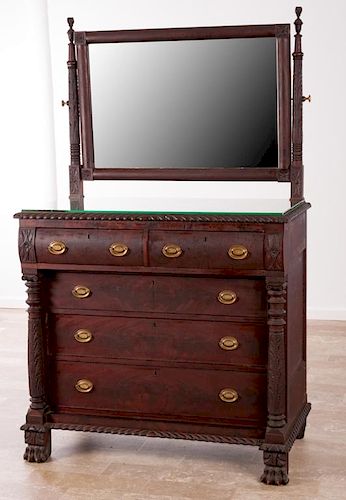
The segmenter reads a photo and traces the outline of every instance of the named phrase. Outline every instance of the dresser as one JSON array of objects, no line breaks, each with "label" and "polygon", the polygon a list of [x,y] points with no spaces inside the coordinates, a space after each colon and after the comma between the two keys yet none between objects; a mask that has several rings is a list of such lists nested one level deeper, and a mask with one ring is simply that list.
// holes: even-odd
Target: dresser
[{"label": "dresser", "polygon": [[63,429],[188,439],[259,446],[264,452],[265,470],[262,480],[278,483],[287,483],[288,453],[295,439],[303,437],[306,418],[310,408],[306,398],[305,299],[306,220],[307,203],[301,202],[283,214],[194,214],[121,214],[114,212],[24,211],[16,215],[20,220],[19,249],[23,272],[28,288],[29,320],[29,375],[31,403],[24,428],[27,447],[24,457],[30,461],[44,462],[50,454],[50,429]]},{"label": "dresser", "polygon": [[[57,429],[182,439],[258,446],[264,455],[263,483],[280,485],[288,483],[288,455],[295,440],[303,438],[309,407],[306,391],[306,213],[310,205],[303,199],[302,104],[311,99],[302,95],[301,7],[296,8],[293,62],[293,96],[291,100],[290,31],[289,24],[140,30],[74,32],[74,19],[68,18],[69,50],[68,54],[69,96],[68,104],[70,131],[70,210],[24,210],[14,216],[19,220],[19,252],[24,280],[28,289],[28,361],[30,404],[24,425],[26,448],[24,459],[33,462],[45,462],[51,454],[51,429]],[[220,181],[264,181],[289,183],[291,189],[289,205],[283,210],[257,209],[188,210],[126,211],[117,198],[119,210],[103,211],[84,210],[84,182],[101,180]],[[120,193],[118,181],[115,197]]]}]

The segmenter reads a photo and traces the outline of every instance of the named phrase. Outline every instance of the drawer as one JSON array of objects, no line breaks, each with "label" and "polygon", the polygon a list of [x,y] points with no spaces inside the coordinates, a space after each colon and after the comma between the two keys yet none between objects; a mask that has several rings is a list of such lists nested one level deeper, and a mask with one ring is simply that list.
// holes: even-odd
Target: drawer
[{"label": "drawer", "polygon": [[266,375],[261,373],[248,373],[232,371],[218,371],[195,369],[180,369],[168,367],[141,367],[111,364],[72,362],[58,361],[51,379],[51,404],[56,411],[79,411],[84,414],[105,413],[120,416],[138,416],[145,417],[145,415],[170,416],[181,420],[202,417],[208,419],[237,419],[264,420],[266,413]]},{"label": "drawer", "polygon": [[210,268],[253,269],[263,269],[263,234],[247,232],[179,231],[160,231],[152,230],[149,236],[149,247],[150,265],[155,267]]},{"label": "drawer", "polygon": [[58,315],[49,315],[49,339],[51,351],[61,355],[67,355],[139,360],[161,360],[183,362],[254,365],[265,365],[267,354],[267,338],[265,325],[216,321],[217,322],[139,318],[109,317],[78,315]]},{"label": "drawer", "polygon": [[[134,312],[190,314],[199,314],[223,316],[264,316],[266,309],[264,279],[233,279],[163,276],[153,276],[93,273],[63,273],[47,273],[48,280],[45,285],[49,305],[52,309],[59,308],[65,308],[84,311],[89,309]],[[80,293],[80,299],[73,296],[76,292]]]},{"label": "drawer", "polygon": [[36,253],[38,262],[55,263],[92,264],[117,265],[125,266],[130,265],[143,265],[143,232],[136,230],[63,229],[38,229],[36,237]]}]

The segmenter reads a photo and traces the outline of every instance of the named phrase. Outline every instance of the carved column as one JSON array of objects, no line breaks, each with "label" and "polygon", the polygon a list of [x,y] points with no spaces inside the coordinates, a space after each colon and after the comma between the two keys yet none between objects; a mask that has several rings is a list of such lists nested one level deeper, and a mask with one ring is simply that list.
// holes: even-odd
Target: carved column
[{"label": "carved column", "polygon": [[68,29],[69,45],[69,52],[67,65],[68,67],[69,89],[69,117],[70,139],[70,165],[69,169],[70,187],[70,206],[72,210],[83,210],[84,206],[83,197],[83,184],[81,176],[80,149],[79,118],[79,108],[77,87],[78,83],[77,78],[77,63],[75,53],[74,36],[74,32],[73,28],[74,20],[73,18],[68,18],[69,30]]},{"label": "carved column", "polygon": [[270,444],[271,436],[277,434],[277,431],[285,426],[286,422],[286,370],[285,347],[286,321],[286,291],[287,283],[283,277],[268,277],[266,280],[268,311],[267,309],[268,339],[268,371],[267,394],[267,427],[265,443],[261,444],[261,448],[264,452],[264,461],[265,467],[263,475],[261,477],[261,481],[268,484],[286,484],[288,481],[288,453],[283,451],[283,446],[279,444]]},{"label": "carved column", "polygon": [[51,442],[50,429],[45,428],[46,416],[48,410],[45,392],[45,355],[42,326],[40,300],[40,279],[38,275],[24,275],[23,278],[26,282],[28,295],[27,303],[29,306],[28,313],[29,317],[28,322],[28,355],[29,377],[29,387],[31,404],[27,416],[27,423],[21,427],[25,432],[25,440],[27,447],[24,456],[25,459],[31,462],[43,462],[50,456],[51,448]]},{"label": "carved column", "polygon": [[291,203],[292,205],[304,199],[303,190],[303,170],[302,147],[303,132],[302,129],[302,108],[303,102],[302,79],[302,64],[303,54],[301,44],[301,27],[303,23],[300,17],[302,11],[302,7],[296,7],[295,11],[298,18],[294,22],[296,31],[295,38],[295,45],[293,55],[293,111],[292,134],[292,153],[291,176]]}]

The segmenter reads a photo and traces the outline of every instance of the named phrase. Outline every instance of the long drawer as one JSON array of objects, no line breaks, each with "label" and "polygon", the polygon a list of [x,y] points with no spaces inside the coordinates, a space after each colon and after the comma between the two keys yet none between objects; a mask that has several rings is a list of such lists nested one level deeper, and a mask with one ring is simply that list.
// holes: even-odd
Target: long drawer
[{"label": "long drawer", "polygon": [[51,377],[51,399],[50,403],[55,411],[68,412],[81,412],[85,414],[103,413],[121,416],[169,416],[182,420],[196,417],[216,420],[221,419],[242,419],[258,421],[264,420],[266,412],[266,375],[261,373],[242,373],[235,371],[219,371],[195,369],[181,369],[166,367],[143,367],[97,363],[68,362],[58,361],[53,365]]},{"label": "long drawer", "polygon": [[60,356],[70,356],[112,358],[120,359],[186,362],[244,365],[266,365],[267,346],[266,327],[260,324],[226,322],[222,321],[191,321],[177,319],[173,320],[159,319],[91,316],[85,315],[57,315],[49,315],[49,342],[51,351]]},{"label": "long drawer", "polygon": [[199,314],[223,316],[237,316],[256,317],[263,316],[265,309],[265,290],[264,281],[260,279],[227,279],[195,277],[150,276],[94,273],[72,273],[60,272],[50,276],[46,281],[45,293],[50,309],[63,308],[81,311],[90,309],[101,310],[144,312],[187,314]]}]

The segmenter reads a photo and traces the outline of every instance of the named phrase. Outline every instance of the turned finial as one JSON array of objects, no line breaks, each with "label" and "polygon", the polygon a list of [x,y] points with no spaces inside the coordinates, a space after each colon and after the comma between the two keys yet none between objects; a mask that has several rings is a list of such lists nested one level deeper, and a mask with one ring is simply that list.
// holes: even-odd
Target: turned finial
[{"label": "turned finial", "polygon": [[74,29],[73,31],[74,18],[70,17],[66,19],[69,26],[69,29],[67,33],[69,38],[70,43],[73,43],[73,37]]},{"label": "turned finial", "polygon": [[301,21],[300,16],[302,12],[302,7],[299,7],[299,6],[295,8],[295,12],[297,16],[297,18],[294,22],[296,30],[296,34],[300,34],[302,23],[303,25],[302,19]]}]

